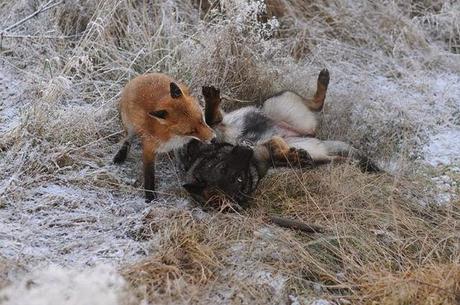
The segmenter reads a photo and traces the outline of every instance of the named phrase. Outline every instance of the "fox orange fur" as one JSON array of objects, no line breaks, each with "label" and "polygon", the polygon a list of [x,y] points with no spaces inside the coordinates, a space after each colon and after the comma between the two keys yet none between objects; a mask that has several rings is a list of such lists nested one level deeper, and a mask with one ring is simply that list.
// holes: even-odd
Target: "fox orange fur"
[{"label": "fox orange fur", "polygon": [[125,87],[122,92],[119,108],[123,124],[127,135],[122,146],[113,159],[114,163],[121,163],[125,161],[133,136],[139,136],[142,142],[143,156],[144,184],[146,200],[151,201],[155,196],[154,189],[155,183],[154,174],[154,165],[156,153],[168,152],[184,145],[192,139],[197,139],[204,142],[208,142],[215,137],[214,131],[205,123],[203,112],[196,98],[190,95],[188,87],[176,81],[168,75],[157,73],[152,73],[139,76],[131,80]]}]

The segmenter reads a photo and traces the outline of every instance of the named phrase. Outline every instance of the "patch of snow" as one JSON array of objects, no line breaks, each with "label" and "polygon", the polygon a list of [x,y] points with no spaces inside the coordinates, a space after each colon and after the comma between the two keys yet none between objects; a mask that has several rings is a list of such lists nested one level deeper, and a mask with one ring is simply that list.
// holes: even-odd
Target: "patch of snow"
[{"label": "patch of snow", "polygon": [[291,305],[299,305],[303,304],[308,305],[332,305],[336,303],[331,303],[331,302],[324,299],[307,299],[303,298],[293,295],[289,295],[288,297]]},{"label": "patch of snow", "polygon": [[332,305],[332,303],[326,300],[322,299],[317,299],[319,300],[314,300],[314,301],[309,304],[311,305]]},{"label": "patch of snow", "polygon": [[[410,142],[408,146],[404,142],[402,147],[410,156],[422,160],[425,164],[435,167],[458,167],[460,163],[460,74],[441,72],[419,71],[399,78],[391,78],[373,75],[368,75],[366,82],[362,83],[362,76],[351,73],[339,76],[338,84],[330,89],[342,92],[353,91],[354,83],[362,85],[360,91],[365,100],[359,100],[361,96],[357,95],[358,103],[352,105],[352,129],[369,138],[375,139],[375,143],[368,144],[371,151],[378,151],[379,135],[378,125],[383,123],[397,133],[409,123],[411,134],[401,135]],[[455,198],[455,184],[442,182],[443,178],[435,179],[437,190],[437,203],[445,203],[451,201]],[[384,169],[391,173],[395,173],[410,165],[406,163],[405,158],[394,155],[386,163]],[[342,71],[337,73],[347,73]]]},{"label": "patch of snow", "polygon": [[[247,284],[262,288],[263,287],[268,294],[266,298],[270,300],[270,304],[283,304],[285,301],[288,277],[281,274],[273,270],[262,263],[264,257],[269,257],[274,254],[269,252],[283,252],[278,249],[270,250],[265,241],[258,238],[254,240],[239,241],[233,244],[229,249],[229,254],[226,259],[226,263],[231,267],[222,270],[220,277],[236,280],[243,285]],[[235,287],[220,285],[216,292],[215,303],[222,304],[233,304],[232,300],[235,293]],[[266,229],[263,233],[269,233],[269,228]]]},{"label": "patch of snow", "polygon": [[135,200],[122,200],[109,194],[98,194],[96,190],[66,186],[50,183],[29,190],[29,194],[23,202],[9,202],[5,208],[0,209],[0,254],[6,258],[14,260],[19,259],[28,265],[33,265],[38,262],[46,261],[58,264],[74,266],[92,265],[100,262],[113,263],[124,263],[136,260],[145,255],[149,243],[137,241],[133,238],[132,228],[139,226],[144,213],[148,208],[143,199]]},{"label": "patch of snow", "polygon": [[262,227],[254,231],[254,236],[261,239],[266,240],[272,240],[276,238],[276,236],[272,229],[269,227]]},{"label": "patch of snow", "polygon": [[456,164],[460,164],[460,127],[458,128],[453,128],[445,129],[431,137],[424,150],[425,154],[425,158],[429,164],[433,166],[446,165]]},{"label": "patch of snow", "polygon": [[[20,262],[26,269],[40,263],[45,262],[70,267],[91,266],[102,263],[120,265],[128,264],[139,260],[148,255],[156,239],[142,240],[137,239],[145,215],[153,205],[169,207],[173,205],[179,208],[188,209],[189,198],[181,198],[175,189],[180,187],[176,172],[167,156],[158,159],[157,168],[157,187],[160,194],[154,202],[146,203],[143,192],[131,183],[134,178],[142,174],[139,168],[140,150],[133,148],[132,155],[123,166],[115,166],[110,164],[111,155],[107,155],[107,165],[98,165],[94,164],[49,177],[43,181],[39,179],[25,188],[18,188],[19,197],[7,195],[0,212],[0,255],[7,259]],[[121,180],[128,186],[132,186],[131,190],[106,189],[93,182],[97,175],[108,175]]]},{"label": "patch of snow", "polygon": [[441,176],[433,177],[432,180],[435,184],[437,188],[437,193],[436,200],[438,204],[446,204],[450,202],[456,198],[458,196],[452,191],[455,189],[459,186],[457,181],[456,181],[449,176],[447,175],[439,175]]},{"label": "patch of snow", "polygon": [[107,265],[99,265],[92,268],[80,269],[74,269],[64,268],[54,265],[50,265],[45,268],[37,270],[29,274],[0,291],[0,303],[7,305],[50,305],[54,304],[65,305],[117,305],[122,304],[127,297],[125,280],[121,276],[114,267]]},{"label": "patch of snow", "polygon": [[288,296],[288,297],[291,303],[289,304],[294,305],[301,305],[297,296],[291,295]]},{"label": "patch of snow", "polygon": [[276,275],[271,272],[263,270],[260,270],[253,273],[252,278],[257,283],[261,285],[263,284],[268,285],[270,286],[273,291],[273,295],[278,296],[282,294],[285,288],[286,282],[287,282],[287,278],[283,276],[279,275]]},{"label": "patch of snow", "polygon": [[[429,133],[433,132],[455,120],[455,113],[460,110],[460,75],[445,73],[434,74],[430,73],[417,73],[411,77],[399,80],[386,78],[379,76],[370,79],[368,85],[373,91],[373,100],[385,107],[391,107],[403,112],[408,118],[412,122],[420,124]],[[393,115],[391,111],[387,113]]]},{"label": "patch of snow", "polygon": [[8,131],[13,129],[19,125],[20,121],[20,114],[18,105],[20,101],[19,102],[19,97],[24,90],[24,84],[9,71],[8,71],[4,65],[0,65],[0,135]]},{"label": "patch of snow", "polygon": [[[431,137],[430,140],[424,148],[425,159],[432,167],[447,167],[447,171],[454,173],[459,173],[460,157],[460,127],[452,128],[446,128]],[[439,204],[447,204],[457,198],[456,190],[457,190],[459,186],[457,182],[448,175],[443,174],[431,178],[436,187],[436,202]]]}]

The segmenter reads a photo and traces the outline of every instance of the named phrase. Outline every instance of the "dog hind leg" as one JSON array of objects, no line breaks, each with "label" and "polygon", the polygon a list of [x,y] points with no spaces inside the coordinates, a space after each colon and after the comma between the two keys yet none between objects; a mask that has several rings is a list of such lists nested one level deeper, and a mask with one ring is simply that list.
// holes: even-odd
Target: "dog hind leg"
[{"label": "dog hind leg", "polygon": [[312,111],[317,112],[322,110],[324,103],[330,78],[329,71],[326,69],[324,69],[320,71],[317,82],[317,88],[314,97],[306,102],[307,107]]},{"label": "dog hind leg", "polygon": [[296,137],[287,139],[287,144],[292,147],[305,150],[308,152],[316,164],[333,162],[343,162],[349,160],[356,161],[361,170],[368,172],[378,172],[382,170],[371,160],[361,152],[345,142],[339,141],[322,141],[316,138],[306,138]]},{"label": "dog hind leg", "polygon": [[315,95],[310,101],[291,91],[285,91],[270,98],[265,101],[262,108],[265,114],[276,122],[280,123],[280,127],[284,125],[289,129],[295,130],[300,135],[311,136],[315,136],[318,120],[315,113],[321,110],[324,104],[329,80],[329,73],[327,69],[323,69],[318,76],[317,89]]},{"label": "dog hind leg", "polygon": [[361,170],[365,172],[380,172],[381,170],[374,161],[373,161],[359,150],[346,143],[339,141],[323,141],[325,146],[328,151],[329,155],[333,155],[344,158],[349,159],[356,161]]},{"label": "dog hind leg", "polygon": [[[312,168],[314,165],[313,160],[307,151],[289,146],[284,139],[278,136],[274,136],[268,141],[257,146],[259,147],[255,149],[255,155],[257,159],[265,158],[266,159],[271,160],[272,165],[278,167],[291,167]],[[261,154],[261,148],[265,149],[265,154]]]}]

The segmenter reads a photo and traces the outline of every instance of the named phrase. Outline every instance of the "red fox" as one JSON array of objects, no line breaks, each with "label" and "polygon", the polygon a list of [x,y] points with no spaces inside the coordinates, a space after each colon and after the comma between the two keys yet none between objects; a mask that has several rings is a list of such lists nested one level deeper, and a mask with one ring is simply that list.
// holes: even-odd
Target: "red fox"
[{"label": "red fox", "polygon": [[127,156],[133,137],[138,135],[141,139],[143,152],[143,162],[144,184],[146,199],[147,203],[155,198],[154,190],[155,186],[154,168],[155,154],[171,151],[184,145],[192,139],[196,139],[205,142],[209,142],[215,137],[215,133],[205,122],[203,112],[196,98],[190,95],[188,87],[177,82],[169,76],[161,73],[152,73],[139,76],[131,80],[124,88],[122,92],[119,108],[126,135],[121,148],[114,157],[113,162],[117,164],[124,162]]}]

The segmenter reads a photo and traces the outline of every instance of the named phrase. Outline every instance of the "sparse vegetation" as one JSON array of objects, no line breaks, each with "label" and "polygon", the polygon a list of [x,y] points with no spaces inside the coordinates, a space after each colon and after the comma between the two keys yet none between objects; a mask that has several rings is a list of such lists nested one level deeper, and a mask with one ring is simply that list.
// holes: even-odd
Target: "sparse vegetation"
[{"label": "sparse vegetation", "polygon": [[[47,262],[70,267],[112,262],[126,281],[109,277],[128,290],[112,304],[138,304],[144,299],[152,304],[311,304],[321,298],[335,304],[457,304],[460,300],[460,205],[457,161],[434,168],[424,162],[424,146],[442,128],[458,129],[460,82],[460,3],[453,1],[420,1],[188,0],[79,0],[62,3],[3,34],[0,47],[0,239],[0,288],[13,282]],[[321,138],[335,138],[352,143],[377,160],[389,173],[377,175],[363,174],[351,165],[331,165],[308,171],[275,171],[263,180],[250,208],[242,214],[207,212],[188,202],[169,158],[165,155],[157,170],[161,183],[159,200],[150,206],[146,205],[138,181],[139,152],[135,152],[123,168],[109,164],[122,134],[116,106],[121,88],[132,76],[151,71],[164,71],[188,83],[198,96],[202,85],[215,85],[224,94],[227,110],[250,102],[256,104],[280,89],[291,89],[311,96],[318,71],[325,66],[331,71],[331,81],[322,120]],[[0,31],[34,12],[48,0],[0,1]],[[268,215],[275,213],[324,227],[325,233],[307,234],[277,227],[268,222]],[[451,178],[449,203],[436,204],[440,191],[432,179],[440,174]],[[22,283],[18,287],[24,297],[29,286]],[[0,292],[0,304],[9,302]],[[98,273],[89,272],[93,281]]]}]

